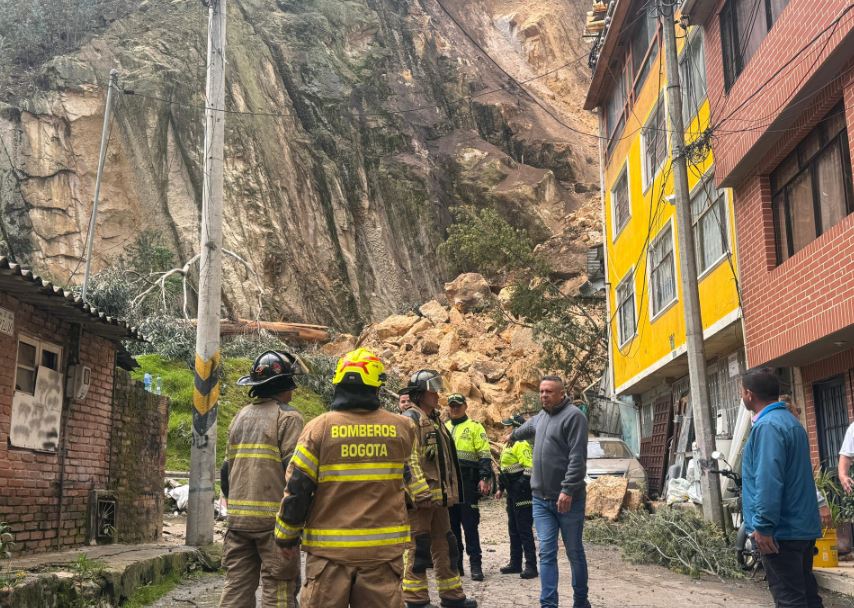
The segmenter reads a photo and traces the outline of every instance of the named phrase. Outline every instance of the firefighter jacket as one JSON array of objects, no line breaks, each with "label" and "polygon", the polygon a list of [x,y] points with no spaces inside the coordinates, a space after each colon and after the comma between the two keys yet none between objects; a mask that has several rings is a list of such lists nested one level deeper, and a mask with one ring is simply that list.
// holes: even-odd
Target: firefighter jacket
[{"label": "firefighter jacket", "polygon": [[420,456],[420,464],[426,480],[430,488],[433,504],[437,506],[449,507],[459,503],[462,496],[462,478],[454,441],[446,427],[442,424],[437,411],[428,417],[419,407],[412,407],[402,414],[415,422],[419,432]]},{"label": "firefighter jacket", "polygon": [[533,462],[533,449],[529,441],[521,440],[503,448],[500,458],[499,488],[508,492],[508,500],[512,502],[514,506],[519,507],[532,505],[530,480]]},{"label": "firefighter jacket", "polygon": [[287,484],[276,521],[275,536],[277,543],[284,547],[293,546],[300,542],[307,553],[343,564],[359,565],[385,562],[400,558],[411,537],[404,494],[409,494],[416,503],[429,504],[430,494],[417,460],[417,432],[410,420],[384,410],[349,409],[328,412],[310,421],[300,437],[287,473]]},{"label": "firefighter jacket", "polygon": [[228,500],[228,524],[230,529],[246,531],[264,531],[273,529],[278,508],[285,485],[285,470],[291,458],[303,427],[302,415],[289,405],[269,399],[249,404],[240,410],[230,425],[226,459],[229,464],[222,469],[228,476],[223,478]]}]

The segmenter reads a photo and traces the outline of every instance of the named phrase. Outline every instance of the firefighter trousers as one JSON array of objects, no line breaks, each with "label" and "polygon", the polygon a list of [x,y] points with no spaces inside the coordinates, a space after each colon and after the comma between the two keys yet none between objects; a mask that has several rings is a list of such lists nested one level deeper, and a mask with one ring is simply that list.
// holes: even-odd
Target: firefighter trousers
[{"label": "firefighter trousers", "polygon": [[401,577],[403,567],[402,558],[377,564],[359,565],[343,564],[307,553],[306,560],[306,581],[300,597],[300,608],[346,608],[350,606],[361,608],[396,608],[402,604]]},{"label": "firefighter trousers", "polygon": [[244,608],[255,605],[255,600],[260,578],[262,588],[262,608],[297,608],[296,596],[299,591],[299,559],[285,560],[275,542],[272,530],[260,532],[241,531],[229,529],[226,534],[224,542],[223,565],[226,570],[226,578],[220,602],[220,608]]},{"label": "firefighter trousers", "polygon": [[530,568],[536,569],[536,553],[533,532],[533,524],[532,505],[529,498],[526,505],[516,506],[516,499],[512,494],[507,496],[507,504],[508,530],[510,542],[510,565],[521,567],[524,553],[525,564]]},{"label": "firefighter trousers", "polygon": [[462,607],[466,597],[462,588],[462,584],[457,567],[459,556],[456,539],[451,529],[448,509],[444,507],[431,507],[421,509],[409,510],[411,540],[404,558],[403,597],[404,601],[411,604],[428,604],[430,600],[429,596],[426,570],[432,562],[442,606],[450,608]]},{"label": "firefighter trousers", "polygon": [[452,530],[456,537],[459,554],[462,558],[464,543],[465,545],[465,552],[468,556],[471,565],[481,566],[482,560],[482,553],[479,534],[480,513],[478,503],[469,504],[461,503],[449,508],[449,512]]}]

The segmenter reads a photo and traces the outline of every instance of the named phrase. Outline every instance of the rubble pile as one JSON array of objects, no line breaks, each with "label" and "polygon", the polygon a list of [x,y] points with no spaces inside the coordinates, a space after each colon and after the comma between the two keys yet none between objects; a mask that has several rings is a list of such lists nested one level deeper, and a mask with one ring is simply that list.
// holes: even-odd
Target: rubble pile
[{"label": "rubble pile", "polygon": [[410,314],[391,316],[381,322],[369,325],[359,337],[345,334],[320,349],[326,354],[337,357],[359,345],[371,349],[383,359],[388,373],[404,381],[414,370],[431,367],[442,373],[446,388],[443,398],[452,392],[466,395],[469,405],[469,415],[489,426],[497,428],[501,420],[515,412],[526,410],[525,395],[535,403],[541,371],[538,367],[541,351],[530,328],[511,323],[502,329],[489,308],[497,299],[486,280],[479,274],[467,273],[446,284],[444,290],[445,304],[437,300],[429,301]]}]

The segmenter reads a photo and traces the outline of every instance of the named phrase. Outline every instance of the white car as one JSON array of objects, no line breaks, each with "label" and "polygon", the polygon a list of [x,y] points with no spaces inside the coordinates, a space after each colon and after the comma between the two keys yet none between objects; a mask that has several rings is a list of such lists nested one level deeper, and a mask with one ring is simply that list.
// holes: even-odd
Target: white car
[{"label": "white car", "polygon": [[629,488],[640,489],[645,495],[647,488],[647,476],[643,467],[625,443],[620,438],[606,437],[589,437],[587,451],[587,476],[594,479],[606,475],[623,476],[629,478]]}]

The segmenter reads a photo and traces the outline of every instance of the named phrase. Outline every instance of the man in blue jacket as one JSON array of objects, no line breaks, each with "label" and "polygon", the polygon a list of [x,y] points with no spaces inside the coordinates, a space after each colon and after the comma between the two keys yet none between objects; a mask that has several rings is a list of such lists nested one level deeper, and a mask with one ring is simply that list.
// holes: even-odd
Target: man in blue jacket
[{"label": "man in blue jacket", "polygon": [[762,557],[770,590],[777,608],[819,608],[823,606],[812,570],[812,564],[816,539],[822,535],[807,434],[798,421],[789,412],[785,403],[779,401],[779,381],[771,369],[756,369],[746,372],[742,378],[742,397],[745,407],[753,413],[754,424],[744,449],[742,466],[743,482],[743,513],[745,525]]}]

